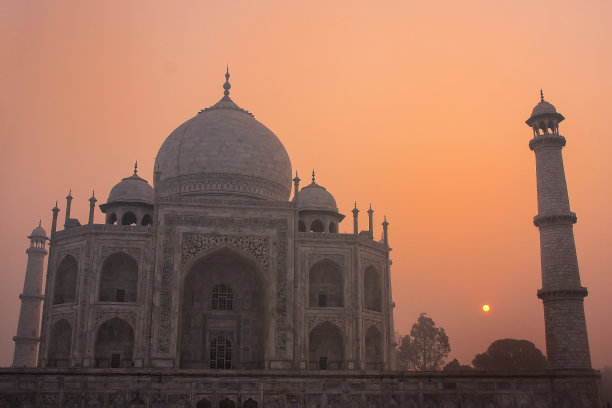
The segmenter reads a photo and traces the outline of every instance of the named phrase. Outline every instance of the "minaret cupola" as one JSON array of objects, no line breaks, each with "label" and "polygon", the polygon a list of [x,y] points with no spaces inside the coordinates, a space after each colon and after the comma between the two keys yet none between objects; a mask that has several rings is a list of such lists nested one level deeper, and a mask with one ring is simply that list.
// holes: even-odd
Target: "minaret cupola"
[{"label": "minaret cupola", "polygon": [[313,169],[312,176],[312,183],[302,188],[297,195],[297,206],[299,210],[299,215],[298,232],[338,233],[338,223],[342,221],[345,216],[338,212],[337,204],[332,194],[327,191],[324,187],[315,182],[315,173]]}]

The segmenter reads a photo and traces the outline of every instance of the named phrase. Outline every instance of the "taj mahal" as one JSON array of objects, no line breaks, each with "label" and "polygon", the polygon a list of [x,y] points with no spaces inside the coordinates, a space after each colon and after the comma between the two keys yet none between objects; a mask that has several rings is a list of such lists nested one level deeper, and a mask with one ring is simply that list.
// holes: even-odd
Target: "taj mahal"
[{"label": "taj mahal", "polygon": [[[573,232],[576,216],[570,209],[561,153],[566,139],[558,133],[563,116],[543,96],[526,122],[534,134],[529,146],[535,152],[538,187],[538,215],[533,219],[540,232],[542,259],[542,287],[537,294],[543,301],[549,370],[532,374],[395,372],[390,250],[387,219],[375,229],[371,205],[360,219],[357,202],[346,221],[330,191],[318,183],[314,170],[302,184],[279,137],[231,99],[228,70],[221,99],[175,129],[161,145],[155,161],[152,185],[135,169],[112,188],[106,202],[98,205],[94,195],[89,200],[89,220],[71,218],[72,194],[68,194],[61,218],[58,203],[53,209],[49,236],[40,223],[29,236],[30,244],[12,368],[0,369],[0,407],[269,407],[273,408],[494,407],[600,407],[599,376],[591,367],[583,305],[587,291],[580,283]],[[104,214],[104,224],[93,223],[96,210]],[[342,221],[351,223],[348,233],[339,233]]]}]

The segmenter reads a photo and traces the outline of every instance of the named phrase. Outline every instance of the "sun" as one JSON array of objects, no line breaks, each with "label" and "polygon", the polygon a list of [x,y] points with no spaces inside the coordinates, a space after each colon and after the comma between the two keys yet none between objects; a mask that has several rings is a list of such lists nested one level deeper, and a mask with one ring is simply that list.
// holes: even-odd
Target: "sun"
[{"label": "sun", "polygon": [[489,312],[490,310],[490,306],[487,304],[486,304],[482,306],[482,310],[485,312]]}]

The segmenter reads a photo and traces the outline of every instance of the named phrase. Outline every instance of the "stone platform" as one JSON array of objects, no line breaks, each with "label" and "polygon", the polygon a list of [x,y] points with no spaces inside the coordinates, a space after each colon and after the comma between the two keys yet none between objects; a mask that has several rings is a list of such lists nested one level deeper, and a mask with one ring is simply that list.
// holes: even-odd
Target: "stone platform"
[{"label": "stone platform", "polygon": [[148,407],[157,408],[184,407],[257,408],[383,408],[392,407],[421,408],[481,408],[571,407],[575,408],[602,407],[600,373],[594,370],[546,371],[516,374],[487,372],[430,372],[312,371],[243,371],[177,370],[133,368],[125,369],[25,369],[1,368],[0,373],[0,407]]}]

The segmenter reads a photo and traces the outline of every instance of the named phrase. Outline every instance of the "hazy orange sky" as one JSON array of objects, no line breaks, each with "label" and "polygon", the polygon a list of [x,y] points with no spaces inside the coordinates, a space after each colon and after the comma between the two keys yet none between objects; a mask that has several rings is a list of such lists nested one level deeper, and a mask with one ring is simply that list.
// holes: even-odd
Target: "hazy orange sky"
[{"label": "hazy orange sky", "polygon": [[[0,286],[0,366],[10,366],[26,262],[27,236],[42,217],[43,227],[50,231],[51,209],[58,199],[63,220],[67,191],[73,189],[72,215],[85,222],[92,189],[102,204],[114,184],[130,174],[137,158],[140,175],[152,182],[152,166],[159,147],[174,128],[221,98],[226,63],[230,66],[233,99],[279,136],[304,182],[315,167],[318,181],[334,194],[341,212],[348,215],[339,232],[352,231],[350,212],[355,200],[361,211],[361,226],[367,228],[366,208],[372,202],[378,238],[383,214],[389,221],[396,331],[406,334],[421,312],[427,312],[449,335],[453,357],[467,364],[497,338],[529,339],[545,352],[542,305],[535,293],[541,287],[538,232],[531,222],[537,211],[534,156],[527,146],[533,132],[524,124],[543,89],[545,97],[567,118],[559,128],[568,141],[563,153],[572,209],[578,216],[575,232],[582,282],[590,290],[585,305],[594,368],[612,365],[612,264],[610,203],[612,199],[612,136],[608,123],[612,117],[612,1],[337,1],[126,2],[10,1],[0,2],[0,190],[2,282]],[[487,315],[480,308],[486,302],[493,308]],[[98,209],[95,221],[104,222]]]}]

